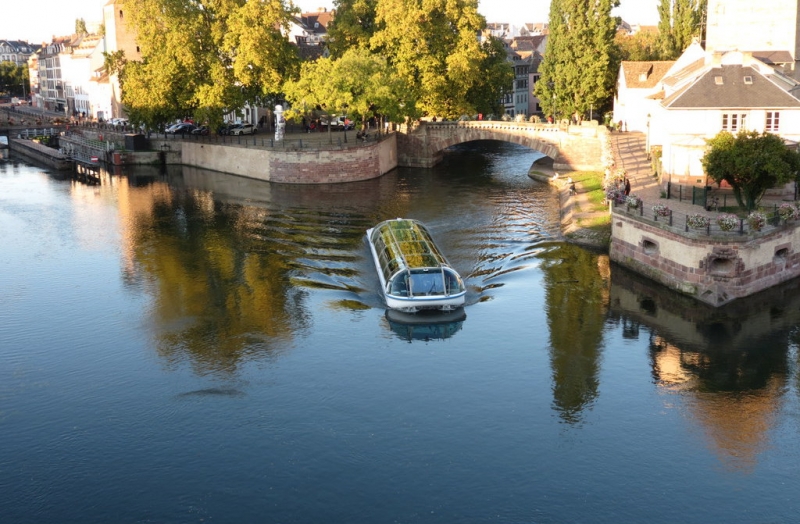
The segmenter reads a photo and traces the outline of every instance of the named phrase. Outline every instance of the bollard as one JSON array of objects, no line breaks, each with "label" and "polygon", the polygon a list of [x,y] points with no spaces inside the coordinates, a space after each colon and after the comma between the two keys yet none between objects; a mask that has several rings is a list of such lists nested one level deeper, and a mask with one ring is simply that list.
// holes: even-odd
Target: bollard
[{"label": "bollard", "polygon": [[740,218],[740,223],[739,234],[742,235],[744,234],[744,226],[743,228],[744,219]]},{"label": "bollard", "polygon": [[669,219],[669,225],[672,226],[673,224],[673,212],[674,211],[670,210]]}]

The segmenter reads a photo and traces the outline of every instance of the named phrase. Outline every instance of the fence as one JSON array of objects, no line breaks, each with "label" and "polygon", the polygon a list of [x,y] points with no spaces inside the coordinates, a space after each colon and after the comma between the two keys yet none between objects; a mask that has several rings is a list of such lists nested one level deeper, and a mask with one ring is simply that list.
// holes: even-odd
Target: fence
[{"label": "fence", "polygon": [[796,206],[792,204],[791,208],[776,204],[773,210],[751,214],[746,218],[724,213],[698,213],[686,214],[671,210],[663,200],[654,205],[638,199],[638,206],[629,205],[626,201],[612,201],[613,212],[633,216],[642,221],[654,224],[678,234],[692,233],[696,235],[703,235],[717,237],[756,236],[764,235],[796,219],[798,215]]},{"label": "fence", "polygon": [[707,199],[710,189],[708,186],[704,187],[686,186],[677,184],[667,183],[666,196],[667,199],[676,199],[681,202],[691,200],[692,205],[698,205],[706,207]]}]

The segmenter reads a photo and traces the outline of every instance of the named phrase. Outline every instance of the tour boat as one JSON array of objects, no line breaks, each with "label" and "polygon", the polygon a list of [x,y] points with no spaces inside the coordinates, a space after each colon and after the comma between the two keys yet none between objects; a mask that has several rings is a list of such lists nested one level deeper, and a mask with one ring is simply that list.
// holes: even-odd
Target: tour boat
[{"label": "tour boat", "polygon": [[416,220],[398,218],[382,222],[367,231],[367,238],[381,284],[387,307],[397,310],[409,312],[431,309],[452,310],[464,304],[466,291],[463,281],[459,275],[450,265],[433,242],[430,234],[424,226]]}]

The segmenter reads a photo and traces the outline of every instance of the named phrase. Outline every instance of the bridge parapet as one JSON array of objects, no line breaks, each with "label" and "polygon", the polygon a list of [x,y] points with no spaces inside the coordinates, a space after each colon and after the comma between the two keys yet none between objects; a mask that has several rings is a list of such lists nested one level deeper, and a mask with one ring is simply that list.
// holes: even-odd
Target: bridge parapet
[{"label": "bridge parapet", "polygon": [[593,122],[578,126],[519,122],[485,121],[458,121],[456,122],[424,122],[411,126],[401,128],[398,137],[398,159],[401,166],[416,167],[431,167],[441,160],[444,149],[462,143],[479,140],[498,140],[516,143],[540,152],[553,159],[555,169],[584,171],[591,170],[602,171],[603,150],[607,145],[607,129]]}]

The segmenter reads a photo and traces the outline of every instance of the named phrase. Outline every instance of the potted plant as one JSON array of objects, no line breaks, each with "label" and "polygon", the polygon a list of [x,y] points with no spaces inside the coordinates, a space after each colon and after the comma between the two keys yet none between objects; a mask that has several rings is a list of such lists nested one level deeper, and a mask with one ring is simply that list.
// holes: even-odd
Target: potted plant
[{"label": "potted plant", "polygon": [[640,198],[634,195],[630,195],[628,196],[627,196],[625,201],[627,209],[629,210],[638,208],[641,202]]},{"label": "potted plant", "polygon": [[652,206],[652,208],[654,215],[664,217],[668,217],[671,212],[670,208],[664,204],[657,204]]},{"label": "potted plant", "polygon": [[783,203],[778,207],[777,212],[781,220],[785,221],[784,222],[794,218],[797,218],[798,214],[798,209],[792,204],[787,203]]},{"label": "potted plant", "polygon": [[730,214],[722,214],[717,217],[716,221],[718,225],[722,231],[730,231],[734,229],[739,223],[739,219],[736,215]]},{"label": "potted plant", "polygon": [[690,228],[695,229],[703,229],[708,227],[710,223],[710,218],[706,216],[698,214],[692,214],[687,216],[687,224]]},{"label": "potted plant", "polygon": [[751,230],[756,231],[760,231],[766,224],[766,216],[762,213],[757,211],[753,211],[747,218],[747,222]]}]

